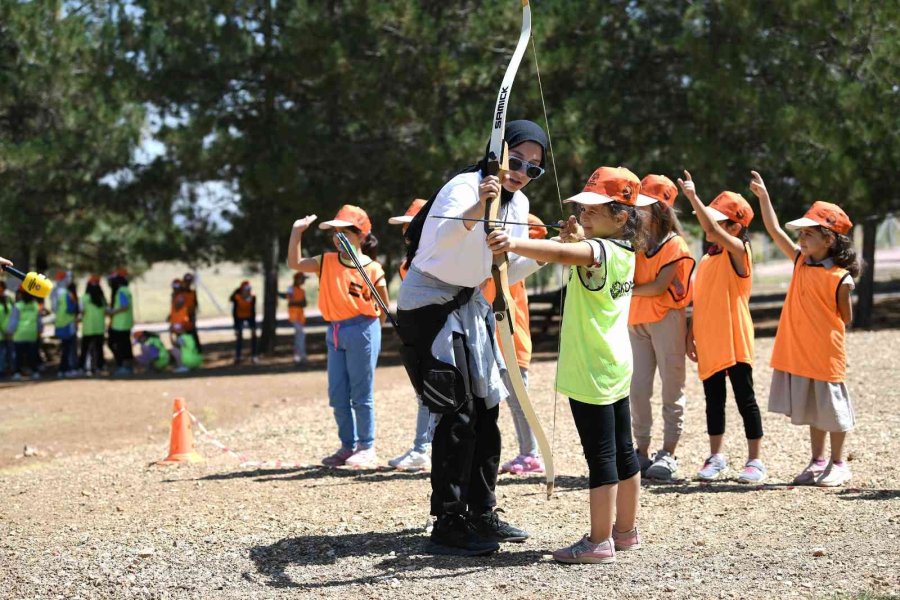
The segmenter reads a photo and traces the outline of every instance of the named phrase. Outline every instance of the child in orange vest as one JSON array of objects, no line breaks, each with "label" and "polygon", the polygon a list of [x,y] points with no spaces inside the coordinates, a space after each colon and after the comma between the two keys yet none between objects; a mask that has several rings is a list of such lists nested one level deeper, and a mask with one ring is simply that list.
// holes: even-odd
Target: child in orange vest
[{"label": "child in orange vest", "polygon": [[716,480],[727,468],[727,460],[722,451],[725,425],[726,378],[730,379],[736,402],[743,421],[748,447],[748,458],[738,478],[740,483],[758,483],[768,475],[759,455],[763,431],[761,417],[753,388],[752,365],[754,350],[754,334],[749,305],[752,282],[752,260],[747,229],[753,217],[753,211],[742,196],[731,191],[722,192],[706,208],[697,195],[695,185],[689,173],[685,171],[686,180],[678,179],[679,184],[692,205],[709,242],[713,244],[698,264],[693,293],[694,313],[687,340],[687,356],[698,363],[698,375],[703,382],[706,404],[707,427],[711,452],[697,476],[703,480]]},{"label": "child in orange vest", "polygon": [[[356,469],[377,467],[378,459],[375,448],[374,374],[381,345],[381,327],[386,317],[350,257],[343,254],[336,237],[332,240],[339,252],[328,252],[315,257],[302,258],[300,238],[317,216],[311,215],[294,222],[288,248],[288,266],[295,271],[319,274],[319,308],[323,317],[329,324],[326,336],[329,403],[334,412],[341,446],[335,453],[322,460],[323,464],[330,467],[345,466]],[[354,248],[358,259],[387,306],[388,297],[383,268],[375,260],[378,241],[371,232],[371,223],[363,208],[345,204],[333,219],[320,224],[319,228],[343,233]]]},{"label": "child in orange vest", "polygon": [[305,333],[305,325],[306,321],[305,312],[305,308],[307,304],[305,292],[303,287],[306,277],[304,273],[299,272],[294,274],[293,283],[284,296],[288,302],[288,318],[294,329],[293,358],[295,364],[300,365],[307,361]]},{"label": "child in orange vest", "polygon": [[[418,405],[415,434],[412,447],[402,454],[389,460],[388,464],[398,470],[407,471],[431,471],[431,444],[434,431],[435,419],[427,408],[423,404],[418,394],[416,400]],[[402,233],[405,234],[411,221],[428,201],[423,199],[414,199],[403,215],[390,218],[388,222],[393,225],[402,225]],[[399,275],[401,279],[405,278],[409,268],[408,260],[404,259],[399,268]]]},{"label": "child in orange vest", "polygon": [[[685,377],[686,307],[691,301],[691,277],[696,263],[685,240],[673,206],[679,192],[676,186],[667,176],[650,174],[641,181],[641,195],[657,201],[644,208],[651,250],[636,252],[634,284],[629,315],[629,334],[633,353],[634,365],[630,391],[633,431],[642,472],[648,479],[673,480],[678,468],[675,453],[683,428],[686,399],[684,393]],[[663,444],[651,460],[649,453],[653,420],[651,406],[655,374],[658,368],[662,387],[662,414],[664,425]]]},{"label": "child in orange vest", "polygon": [[[794,485],[841,486],[851,480],[851,472],[842,455],[847,433],[855,424],[854,410],[845,382],[845,325],[852,321],[851,293],[860,265],[850,238],[852,223],[844,211],[834,204],[816,201],[803,217],[786,223],[787,228],[799,231],[799,243],[795,244],[780,226],[763,180],[758,173],[752,171],[751,190],[759,199],[763,220],[768,232],[784,255],[794,262],[793,274],[781,314],[771,359],[773,374],[769,400],[769,411],[789,416],[794,425],[809,425],[812,456],[810,463],[794,478]],[[831,462],[826,461],[825,446],[827,436],[831,442]]]},{"label": "child in orange vest", "polygon": [[[511,412],[519,448],[518,456],[500,465],[500,472],[516,475],[544,473],[544,464],[539,452],[538,443],[524,413],[519,400],[512,391],[512,385],[505,374],[504,383],[510,392],[507,402]],[[517,361],[526,388],[528,384],[528,375],[532,354],[532,342],[530,332],[530,315],[528,305],[528,298],[524,279],[510,284],[510,293],[515,305],[514,339]],[[530,225],[528,231],[529,239],[546,239],[547,229],[535,215],[528,214],[527,221]],[[481,291],[488,303],[492,303],[496,296],[496,288],[492,277],[482,285]],[[496,341],[501,344],[499,334]]]},{"label": "child in orange vest", "polygon": [[234,306],[232,312],[236,339],[234,364],[239,364],[241,360],[243,338],[242,333],[245,326],[250,329],[251,339],[251,361],[258,364],[257,347],[256,318],[256,296],[252,292],[251,282],[244,280],[240,285],[231,295],[230,300]]},{"label": "child in orange vest", "polygon": [[197,327],[197,319],[198,305],[197,292],[193,285],[195,278],[192,272],[184,273],[182,280],[182,292],[185,298],[185,303],[190,325],[184,329],[194,338],[198,351],[202,352],[202,346],[200,342]]}]

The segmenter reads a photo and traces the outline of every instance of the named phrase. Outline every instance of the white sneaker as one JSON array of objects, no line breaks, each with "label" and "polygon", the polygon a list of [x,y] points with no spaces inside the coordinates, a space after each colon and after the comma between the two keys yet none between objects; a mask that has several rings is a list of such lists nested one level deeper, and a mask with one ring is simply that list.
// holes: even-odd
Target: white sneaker
[{"label": "white sneaker", "polygon": [[375,469],[378,465],[378,458],[374,447],[372,448],[356,450],[344,463],[344,466],[353,469]]},{"label": "white sneaker", "polygon": [[763,481],[767,477],[767,472],[764,465],[761,460],[756,459],[746,461],[744,469],[741,472],[738,478],[738,482],[743,483],[758,483]]},{"label": "white sneaker", "polygon": [[845,462],[838,464],[830,462],[828,466],[820,478],[816,481],[815,485],[822,487],[838,487],[850,482],[852,475],[849,465]]},{"label": "white sneaker", "polygon": [[431,460],[429,455],[425,453],[421,453],[414,450],[410,450],[402,456],[391,460],[396,461],[393,465],[389,460],[389,464],[398,470],[403,471],[429,471],[431,468]]},{"label": "white sneaker", "polygon": [[707,458],[697,476],[701,480],[711,481],[717,479],[727,468],[727,460],[725,456],[721,454],[712,454]]}]

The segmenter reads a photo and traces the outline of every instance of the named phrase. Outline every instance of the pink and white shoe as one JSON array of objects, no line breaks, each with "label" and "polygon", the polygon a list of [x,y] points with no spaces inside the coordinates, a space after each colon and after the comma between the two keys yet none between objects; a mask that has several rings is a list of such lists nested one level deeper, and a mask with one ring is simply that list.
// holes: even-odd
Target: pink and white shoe
[{"label": "pink and white shoe", "polygon": [[342,447],[331,455],[321,460],[322,464],[327,467],[336,467],[343,466],[345,463],[354,453],[353,449]]},{"label": "pink and white shoe", "polygon": [[793,485],[813,485],[822,475],[825,471],[828,464],[825,459],[813,459],[793,480]]},{"label": "pink and white shoe", "polygon": [[370,448],[366,449],[360,449],[355,452],[345,461],[344,466],[353,469],[373,469],[378,467],[378,457],[374,448]]},{"label": "pink and white shoe", "polygon": [[820,487],[838,487],[850,482],[852,475],[849,465],[845,462],[835,463],[837,462],[831,462],[823,473],[821,477],[816,481],[816,485]]},{"label": "pink and white shoe", "polygon": [[641,537],[636,526],[632,530],[625,532],[619,532],[614,525],[612,531],[612,538],[614,545],[616,551],[627,551],[640,549],[642,545],[641,542]]},{"label": "pink and white shoe", "polygon": [[554,551],[552,555],[554,559],[559,562],[573,564],[599,564],[614,563],[616,560],[614,543],[612,538],[605,540],[598,544],[593,543],[589,540],[589,536],[586,534],[583,538],[571,546]]},{"label": "pink and white shoe", "polygon": [[503,464],[500,469],[500,473],[508,473],[516,475],[529,474],[533,473],[538,474],[544,473],[544,466],[542,460],[538,457],[524,454],[520,454],[514,459]]}]

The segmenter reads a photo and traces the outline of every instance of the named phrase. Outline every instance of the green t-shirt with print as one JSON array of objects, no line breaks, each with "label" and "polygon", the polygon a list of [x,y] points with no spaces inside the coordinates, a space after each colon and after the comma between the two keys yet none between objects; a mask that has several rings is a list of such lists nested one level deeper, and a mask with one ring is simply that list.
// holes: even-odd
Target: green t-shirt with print
[{"label": "green t-shirt with print", "polygon": [[577,401],[598,405],[610,404],[629,396],[633,365],[631,346],[627,327],[635,265],[635,253],[630,244],[618,240],[595,239],[587,241],[596,249],[599,244],[598,263],[590,267],[571,267],[564,306],[556,387],[558,391]]}]

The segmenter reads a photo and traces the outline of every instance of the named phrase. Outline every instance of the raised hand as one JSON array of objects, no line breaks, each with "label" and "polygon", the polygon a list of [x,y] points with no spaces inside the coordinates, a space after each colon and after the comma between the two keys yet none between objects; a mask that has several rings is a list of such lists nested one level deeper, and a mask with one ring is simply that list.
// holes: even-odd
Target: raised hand
[{"label": "raised hand", "polygon": [[760,174],[755,171],[751,171],[751,180],[749,184],[750,189],[754,195],[761,199],[768,198],[768,193],[764,182]]},{"label": "raised hand", "polygon": [[678,177],[677,182],[682,191],[689,200],[696,200],[697,198],[696,187],[688,170],[684,170],[685,179],[679,178]]},{"label": "raised hand", "polygon": [[309,215],[301,219],[297,219],[293,224],[292,229],[297,232],[301,233],[307,230],[312,223],[317,219],[317,215]]},{"label": "raised hand", "polygon": [[572,214],[564,224],[560,232],[559,240],[564,243],[568,243],[581,241],[585,239],[585,234],[583,228],[574,215]]},{"label": "raised hand", "polygon": [[0,257],[0,266],[12,266],[13,264],[10,260],[6,259],[7,258]]}]

